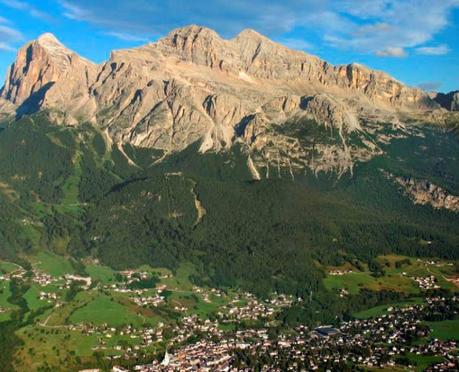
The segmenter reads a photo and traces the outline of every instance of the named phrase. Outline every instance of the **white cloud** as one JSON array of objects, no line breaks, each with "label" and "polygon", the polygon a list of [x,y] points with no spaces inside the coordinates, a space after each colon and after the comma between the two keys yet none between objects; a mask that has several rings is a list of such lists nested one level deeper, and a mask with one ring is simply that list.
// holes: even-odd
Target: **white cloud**
[{"label": "white cloud", "polygon": [[3,23],[1,24],[0,25],[0,50],[8,52],[16,51],[17,48],[16,48],[11,45],[24,39],[24,38],[21,32],[11,27],[7,26]]},{"label": "white cloud", "polygon": [[338,1],[337,6],[338,11],[349,14],[356,17],[366,19],[377,17],[387,10],[391,6],[392,0],[343,0],[342,1]]},{"label": "white cloud", "polygon": [[402,48],[398,47],[388,47],[382,50],[376,51],[375,55],[382,57],[395,57],[399,58],[406,57],[407,55],[406,51]]},{"label": "white cloud", "polygon": [[12,52],[16,51],[16,48],[13,47],[4,42],[1,42],[0,40],[0,50],[8,52]]},{"label": "white cloud", "polygon": [[148,41],[148,38],[138,36],[126,33],[116,32],[106,32],[105,34],[109,36],[111,36],[124,41],[133,41],[144,42]]},{"label": "white cloud", "polygon": [[341,10],[357,18],[350,29],[344,30],[333,29],[326,32],[325,38],[333,47],[351,49],[363,52],[372,52],[382,56],[394,55],[401,56],[402,50],[419,46],[433,39],[435,35],[448,25],[448,17],[451,10],[459,4],[458,0],[445,0],[436,2],[434,7],[431,0],[378,0],[364,1],[350,0],[341,5]]},{"label": "white cloud", "polygon": [[440,44],[442,45],[435,46],[431,46],[419,47],[415,49],[418,54],[427,55],[438,56],[447,54],[451,51],[449,47],[444,44]]},{"label": "white cloud", "polygon": [[29,13],[32,17],[37,18],[44,20],[50,20],[51,17],[47,14],[48,13],[43,12],[27,2],[19,0],[0,0],[0,3],[6,6],[11,8]]}]

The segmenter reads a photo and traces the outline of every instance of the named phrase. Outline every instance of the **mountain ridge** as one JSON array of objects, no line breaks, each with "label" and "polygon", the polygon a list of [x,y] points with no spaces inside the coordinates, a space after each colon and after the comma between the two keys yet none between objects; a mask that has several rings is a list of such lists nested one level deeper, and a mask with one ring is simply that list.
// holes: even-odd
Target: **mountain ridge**
[{"label": "mountain ridge", "polygon": [[[388,123],[398,126],[403,125],[403,120],[428,116],[430,120],[443,121],[447,111],[424,91],[408,87],[385,73],[356,64],[334,66],[315,56],[287,48],[250,29],[243,30],[232,39],[224,39],[211,29],[195,25],[191,25],[174,30],[156,42],[135,48],[112,51],[108,61],[96,65],[66,48],[52,34],[45,34],[21,48],[16,61],[10,68],[5,85],[0,92],[0,112],[16,112],[18,116],[42,110],[50,110],[54,121],[74,125],[84,122],[91,122],[107,133],[114,143],[161,150],[166,155],[183,149],[197,141],[201,141],[200,152],[227,150],[238,141],[244,143],[250,152],[266,153],[267,143],[284,141],[272,137],[271,125],[294,120],[312,119],[326,128],[335,128],[342,143],[338,148],[323,148],[324,161],[331,158],[325,152],[344,159],[337,168],[350,169],[355,161],[347,145],[349,133],[361,132],[368,134],[368,124]],[[290,154],[280,162],[285,167],[293,161]],[[259,164],[269,160],[263,154]],[[318,169],[330,169],[322,163]],[[298,167],[311,166],[302,162]]]}]

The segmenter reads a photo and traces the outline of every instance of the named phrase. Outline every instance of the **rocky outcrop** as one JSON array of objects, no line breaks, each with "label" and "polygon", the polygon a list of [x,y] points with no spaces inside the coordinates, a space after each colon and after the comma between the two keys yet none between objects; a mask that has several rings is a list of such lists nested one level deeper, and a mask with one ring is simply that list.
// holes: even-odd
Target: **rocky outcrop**
[{"label": "rocky outcrop", "polygon": [[341,134],[352,132],[361,129],[360,123],[356,116],[351,110],[351,109],[342,102],[328,94],[319,94],[309,98],[305,105],[305,109],[315,121],[324,125],[327,127],[334,127],[338,129]]},{"label": "rocky outcrop", "polygon": [[412,199],[414,203],[424,205],[429,205],[437,209],[447,209],[455,212],[459,212],[459,196],[452,195],[447,191],[439,186],[432,183],[427,180],[417,180],[411,177],[396,177],[392,175],[388,175],[401,186],[408,196]]},{"label": "rocky outcrop", "polygon": [[459,91],[453,91],[446,94],[442,93],[438,93],[433,95],[433,99],[440,105],[444,108],[450,111],[459,111]]}]

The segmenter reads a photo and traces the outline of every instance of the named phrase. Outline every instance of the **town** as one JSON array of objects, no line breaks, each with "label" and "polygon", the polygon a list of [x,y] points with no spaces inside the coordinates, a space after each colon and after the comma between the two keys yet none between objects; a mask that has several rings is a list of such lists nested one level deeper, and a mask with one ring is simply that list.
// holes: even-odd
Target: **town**
[{"label": "town", "polygon": [[[172,353],[168,352],[162,362],[158,361],[148,365],[138,365],[133,369],[144,372],[151,371],[235,370],[249,370],[256,369],[257,361],[262,361],[262,371],[301,370],[339,370],[350,364],[366,367],[392,368],[403,359],[399,356],[406,354],[442,356],[445,361],[431,367],[432,370],[457,370],[459,366],[456,341],[440,341],[435,339],[426,344],[418,345],[410,341],[428,336],[429,329],[421,325],[421,320],[429,316],[432,312],[456,313],[459,298],[448,299],[436,297],[426,299],[426,305],[415,305],[404,308],[390,308],[388,314],[372,319],[343,322],[337,327],[317,327],[312,329],[302,326],[296,328],[293,334],[281,334],[274,338],[270,336],[268,328],[240,330],[223,336],[213,327],[207,327],[209,334],[198,342],[180,348]],[[246,362],[253,361],[251,365]]]},{"label": "town", "polygon": [[[37,298],[55,309],[65,307],[68,300],[65,295],[76,286],[87,295],[94,293],[115,294],[143,310],[175,311],[174,320],[140,325],[128,324],[114,325],[109,322],[99,324],[88,321],[58,325],[49,325],[50,314],[35,327],[65,332],[71,337],[79,335],[98,340],[91,348],[93,353],[99,353],[113,367],[113,371],[228,371],[247,370],[277,371],[290,370],[336,370],[351,366],[391,369],[399,365],[413,367],[413,356],[418,358],[434,356],[442,358],[431,366],[431,370],[453,370],[459,368],[458,346],[454,340],[441,340],[430,337],[431,331],[425,322],[441,315],[441,319],[453,319],[457,317],[459,306],[459,297],[432,295],[439,287],[435,276],[411,277],[425,295],[422,302],[404,306],[388,305],[384,314],[364,319],[352,319],[327,325],[284,327],[278,320],[278,315],[284,310],[293,306],[305,304],[308,299],[276,293],[263,300],[248,292],[228,293],[219,289],[191,286],[185,290],[166,281],[175,279],[170,273],[154,276],[151,272],[130,270],[118,273],[117,280],[109,283],[94,281],[91,277],[74,274],[52,276],[34,267],[28,271],[19,267],[15,270],[1,275],[0,282],[23,280],[37,286]],[[175,302],[170,297],[174,292],[181,293],[213,306],[214,301],[219,302],[211,316],[199,316],[194,308],[186,303]],[[9,312],[7,308],[0,307],[0,314]],[[137,360],[150,360],[145,364],[137,364]],[[330,275],[342,275],[338,270]]]}]

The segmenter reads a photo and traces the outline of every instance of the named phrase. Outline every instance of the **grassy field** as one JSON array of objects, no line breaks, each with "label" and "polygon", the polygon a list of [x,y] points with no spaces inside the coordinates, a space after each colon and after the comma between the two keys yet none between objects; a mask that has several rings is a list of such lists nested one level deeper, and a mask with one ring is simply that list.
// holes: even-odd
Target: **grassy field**
[{"label": "grassy field", "polygon": [[441,340],[454,340],[459,341],[459,319],[452,320],[448,320],[435,322],[429,322],[425,323],[432,329],[431,337],[440,339]]},{"label": "grassy field", "polygon": [[81,160],[81,153],[78,149],[72,157],[73,167],[73,173],[67,178],[62,186],[63,198],[60,205],[58,207],[59,211],[76,214],[80,214],[82,210],[79,197],[79,183],[82,175]]},{"label": "grassy field", "polygon": [[93,264],[88,264],[90,265],[86,265],[86,271],[91,278],[95,281],[98,281],[103,284],[110,284],[114,282],[115,282],[115,274],[114,270],[106,266],[97,265]]},{"label": "grassy field", "polygon": [[0,262],[0,273],[10,273],[15,271],[18,270],[19,266],[11,262],[1,261]]},{"label": "grassy field", "polygon": [[140,326],[144,323],[143,319],[125,307],[115,300],[105,295],[100,294],[86,305],[76,310],[70,317],[70,322],[74,324],[79,323],[91,323],[96,325],[100,325],[106,323],[112,326],[118,326],[132,324],[136,326]]},{"label": "grassy field", "polygon": [[[202,318],[206,318],[211,314],[216,312],[220,306],[225,304],[230,300],[227,298],[223,298],[209,293],[209,302],[205,301],[203,296],[193,291],[193,286],[188,277],[196,271],[191,263],[185,263],[180,265],[175,274],[166,269],[154,269],[160,278],[160,284],[166,285],[168,290],[172,292],[167,300],[169,305],[173,307],[184,307],[188,308],[187,315],[195,314]],[[161,278],[161,274],[170,276],[166,278]]]},{"label": "grassy field", "polygon": [[38,255],[31,260],[35,265],[38,269],[52,276],[57,277],[62,276],[66,274],[73,274],[74,270],[69,260],[62,256],[58,255],[48,252],[43,251],[36,254]]},{"label": "grassy field", "polygon": [[45,361],[50,365],[59,366],[59,371],[72,370],[75,368],[75,359],[68,356],[79,357],[83,360],[92,356],[93,352],[92,348],[98,344],[98,340],[96,335],[84,335],[78,332],[73,332],[63,329],[53,329],[37,326],[30,325],[18,331],[17,335],[25,342],[24,346],[20,347],[16,354],[17,366],[17,370],[30,370],[34,371],[39,369]]},{"label": "grassy field", "polygon": [[48,303],[47,301],[40,300],[39,297],[41,289],[37,286],[33,284],[25,294],[24,297],[27,302],[29,309],[33,311],[34,311],[49,304]]},{"label": "grassy field", "polygon": [[353,272],[346,274],[342,275],[338,275],[328,276],[324,281],[325,287],[330,290],[334,290],[343,289],[347,290],[350,294],[357,294],[360,290],[360,288],[368,286],[374,282],[374,278],[368,273],[362,272]]},{"label": "grassy field", "polygon": [[356,318],[361,319],[366,319],[383,315],[388,312],[388,308],[393,307],[406,307],[411,305],[424,303],[422,298],[415,298],[408,301],[394,302],[396,303],[382,305],[378,306],[362,311],[353,314]]},{"label": "grassy field", "polygon": [[10,320],[11,318],[11,313],[9,310],[8,312],[4,312],[0,313],[0,323],[6,321]]},{"label": "grassy field", "polygon": [[0,307],[1,307],[8,310],[8,311],[0,313],[0,322],[6,321],[10,319],[11,314],[10,310],[14,310],[15,306],[9,303],[8,299],[11,295],[10,289],[9,286],[9,282],[8,282],[2,281],[4,282],[0,282]]},{"label": "grassy field", "polygon": [[423,371],[432,364],[441,362],[444,360],[443,357],[439,356],[419,355],[415,354],[407,354],[407,358],[415,365],[415,370],[419,372]]},{"label": "grassy field", "polygon": [[419,293],[419,291],[412,280],[399,274],[390,274],[383,277],[375,278],[368,272],[354,272],[341,275],[328,276],[324,281],[326,288],[330,290],[335,290],[344,289],[353,294],[357,294],[361,288],[365,288],[377,291],[380,290],[390,290],[414,294]]},{"label": "grassy field", "polygon": [[195,273],[195,267],[190,263],[182,263],[178,268],[174,274],[169,269],[157,268],[153,269],[153,272],[156,272],[159,277],[164,276],[169,276],[166,278],[161,278],[160,283],[167,286],[168,290],[173,290],[190,291],[193,286],[189,278],[191,274]]},{"label": "grassy field", "polygon": [[457,277],[454,265],[448,262],[438,261],[432,263],[430,259],[420,259],[394,255],[377,257],[384,270],[384,276],[378,277],[373,277],[370,272],[364,271],[360,271],[348,265],[341,268],[328,268],[330,269],[353,270],[353,272],[340,275],[328,275],[324,280],[325,287],[330,290],[335,290],[346,289],[350,294],[355,294],[359,292],[361,288],[365,288],[376,291],[381,290],[386,290],[402,292],[408,294],[415,295],[420,293],[419,287],[411,278],[416,276],[425,277],[432,275],[436,277],[437,284],[443,288],[458,292],[458,288],[447,279]]},{"label": "grassy field", "polygon": [[[429,258],[417,258],[395,255],[388,255],[386,256],[380,256],[378,259],[383,265],[387,273],[392,275],[404,273],[406,276],[410,277],[421,276],[419,277],[435,276],[439,285],[443,288],[455,291],[459,289],[446,279],[452,277],[457,277],[459,273],[455,272],[455,265],[451,262],[435,259],[433,264],[433,259]],[[409,260],[409,264],[404,264],[400,267],[396,267],[396,262],[399,262],[403,260]]]}]

